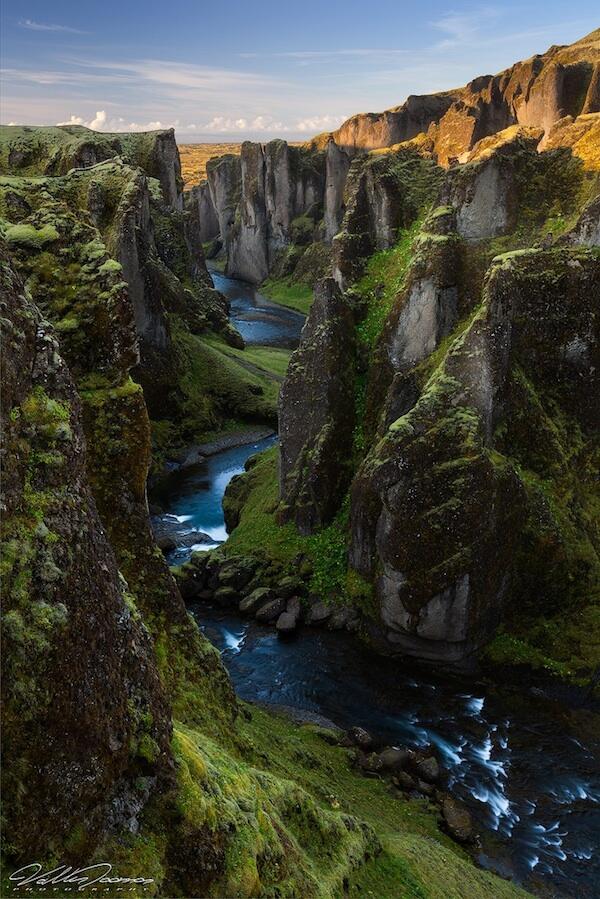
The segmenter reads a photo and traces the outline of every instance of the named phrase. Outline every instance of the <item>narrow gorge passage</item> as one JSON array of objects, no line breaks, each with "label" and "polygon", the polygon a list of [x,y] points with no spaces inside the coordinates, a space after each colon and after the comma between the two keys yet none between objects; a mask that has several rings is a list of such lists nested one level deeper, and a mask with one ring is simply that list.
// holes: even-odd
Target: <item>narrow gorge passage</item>
[{"label": "narrow gorge passage", "polygon": [[[552,883],[566,896],[592,897],[600,875],[600,861],[592,855],[595,834],[600,828],[600,785],[598,753],[588,748],[583,724],[584,710],[569,712],[566,705],[582,703],[582,697],[571,695],[564,702],[535,687],[522,694],[512,688],[505,689],[468,677],[446,677],[414,664],[382,659],[350,634],[303,629],[295,640],[281,640],[271,629],[213,606],[194,604],[190,609],[205,634],[218,649],[241,699],[295,710],[301,716],[324,718],[340,727],[364,726],[383,742],[418,747],[434,745],[448,773],[448,789],[467,804],[481,828],[483,844],[479,862],[528,886]],[[260,441],[223,450],[202,463],[166,477],[153,492],[153,499],[188,529],[206,532],[215,542],[176,549],[167,556],[171,564],[182,564],[195,549],[207,549],[227,540],[221,499],[231,478],[243,471],[246,459],[276,443],[276,435]],[[230,317],[248,344],[295,345],[304,318],[270,301],[249,284],[211,272],[215,285],[230,301]]]},{"label": "narrow gorge passage", "polygon": [[[276,435],[247,440],[241,432],[238,445],[230,445],[199,463],[171,473],[157,481],[152,490],[150,502],[159,508],[163,522],[171,518],[183,535],[197,533],[205,535],[203,541],[173,548],[166,555],[170,564],[181,564],[196,550],[207,550],[217,546],[227,539],[222,504],[223,497],[228,484],[234,476],[243,472],[245,463],[249,457],[272,446],[277,440]],[[227,277],[215,269],[209,270],[215,286],[230,302],[230,321],[242,335],[247,346],[294,349],[298,344],[305,317],[266,298],[252,284]],[[244,363],[241,357],[240,363],[254,369],[253,362]]]}]

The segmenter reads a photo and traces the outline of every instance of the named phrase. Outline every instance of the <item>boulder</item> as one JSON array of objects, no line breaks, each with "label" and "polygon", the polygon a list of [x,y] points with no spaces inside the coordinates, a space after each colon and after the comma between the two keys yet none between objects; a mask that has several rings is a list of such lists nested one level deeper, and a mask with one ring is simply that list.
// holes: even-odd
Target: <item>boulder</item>
[{"label": "boulder", "polygon": [[377,753],[371,753],[359,752],[357,755],[357,761],[358,765],[365,774],[373,775],[377,775],[383,772],[383,765],[381,759]]},{"label": "boulder", "polygon": [[214,593],[214,600],[218,605],[225,606],[233,606],[239,600],[239,595],[237,591],[231,587],[227,586],[219,587]]},{"label": "boulder", "polygon": [[273,597],[273,593],[271,589],[266,587],[258,587],[242,600],[239,605],[239,611],[243,614],[252,615],[265,604],[271,601]]},{"label": "boulder", "polygon": [[334,609],[328,621],[328,629],[333,630],[338,630],[347,629],[351,623],[357,618],[357,614],[355,610],[347,607],[343,607]]},{"label": "boulder", "polygon": [[277,595],[287,600],[293,596],[297,596],[299,592],[303,591],[304,585],[300,578],[290,576],[286,576],[277,583],[275,589]]},{"label": "boulder", "polygon": [[449,834],[458,841],[464,843],[469,843],[474,841],[476,837],[472,816],[466,807],[458,800],[450,796],[446,796],[442,799],[441,808],[445,826]]},{"label": "boulder", "polygon": [[316,626],[324,624],[331,617],[331,608],[321,601],[315,602],[309,607],[306,618],[306,623],[310,625]]},{"label": "boulder", "polygon": [[430,784],[436,784],[440,777],[440,767],[436,758],[432,756],[428,757],[417,761],[415,765],[416,772],[420,779]]},{"label": "boulder", "polygon": [[178,547],[191,547],[197,544],[212,543],[212,538],[208,534],[195,530],[191,531],[173,515],[166,514],[151,518],[152,528],[156,542],[160,549],[166,553]]},{"label": "boulder", "polygon": [[261,606],[256,612],[255,616],[257,621],[264,623],[272,623],[285,611],[286,603],[284,599],[278,597]]},{"label": "boulder", "polygon": [[347,738],[351,745],[354,745],[364,751],[368,751],[372,748],[374,743],[373,738],[370,733],[360,726],[353,726],[347,733]]},{"label": "boulder", "polygon": [[406,792],[414,791],[417,787],[415,779],[407,772],[402,770],[397,772],[392,779],[392,782],[400,789]]},{"label": "boulder", "polygon": [[228,586],[233,588],[238,591],[245,587],[251,580],[254,574],[256,567],[256,563],[253,559],[245,557],[234,557],[226,561],[221,567],[219,571],[219,584],[223,586]]},{"label": "boulder", "polygon": [[279,616],[276,623],[276,627],[278,634],[284,635],[292,633],[297,629],[298,619],[296,615],[289,611],[284,611]]},{"label": "boulder", "polygon": [[417,791],[427,796],[432,796],[435,791],[435,786],[428,782],[418,778],[416,786]]},{"label": "boulder", "polygon": [[388,747],[383,750],[380,754],[383,768],[388,771],[392,771],[396,772],[404,766],[410,757],[410,751],[402,748]]}]

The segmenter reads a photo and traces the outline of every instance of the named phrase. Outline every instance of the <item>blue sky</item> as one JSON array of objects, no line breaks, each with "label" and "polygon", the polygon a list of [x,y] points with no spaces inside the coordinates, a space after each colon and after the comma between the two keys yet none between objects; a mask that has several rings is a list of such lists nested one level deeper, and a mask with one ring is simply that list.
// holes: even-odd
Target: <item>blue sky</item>
[{"label": "blue sky", "polygon": [[424,93],[460,86],[476,75],[497,71],[552,44],[572,42],[600,25],[597,3],[582,0],[570,5],[552,0],[488,5],[349,0],[278,0],[196,0],[129,0],[97,2],[2,0],[2,100],[0,109],[2,123],[54,124],[73,121],[101,130],[139,130],[155,127],[175,127],[179,141],[265,139],[278,135],[297,140],[334,127],[354,112],[381,110],[401,103],[409,93]]}]

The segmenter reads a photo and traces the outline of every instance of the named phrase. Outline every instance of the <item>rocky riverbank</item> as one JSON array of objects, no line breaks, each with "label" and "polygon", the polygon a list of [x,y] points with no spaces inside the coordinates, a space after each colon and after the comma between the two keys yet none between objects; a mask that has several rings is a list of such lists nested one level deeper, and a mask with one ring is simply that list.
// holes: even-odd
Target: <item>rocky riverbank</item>
[{"label": "rocky riverbank", "polygon": [[[212,603],[224,608],[238,611],[241,615],[254,618],[263,625],[274,627],[281,637],[292,634],[303,624],[312,627],[323,627],[333,630],[359,631],[360,617],[355,609],[342,605],[328,605],[321,597],[310,590],[312,566],[308,557],[300,555],[295,558],[291,568],[251,556],[232,556],[214,550],[210,552],[199,551],[192,553],[190,560],[174,570],[178,585],[185,600]],[[290,575],[288,570],[294,570],[296,574]]]}]

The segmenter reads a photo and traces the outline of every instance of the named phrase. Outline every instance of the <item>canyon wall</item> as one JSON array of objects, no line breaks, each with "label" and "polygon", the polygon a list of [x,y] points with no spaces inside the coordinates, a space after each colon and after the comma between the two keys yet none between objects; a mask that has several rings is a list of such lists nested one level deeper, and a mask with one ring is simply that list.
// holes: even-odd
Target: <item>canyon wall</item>
[{"label": "canyon wall", "polygon": [[[355,158],[347,182],[347,207],[341,231],[334,240],[334,272],[341,291],[334,295],[326,282],[318,286],[300,347],[293,357],[280,397],[281,444],[279,521],[294,521],[301,534],[317,534],[327,525],[347,527],[347,583],[337,581],[336,592],[350,605],[376,616],[365,626],[392,651],[437,661],[457,662],[482,649],[501,624],[528,620],[534,634],[536,616],[574,615],[591,623],[594,614],[593,583],[600,570],[600,559],[594,535],[592,474],[600,415],[596,400],[599,345],[595,307],[600,291],[598,249],[600,161],[590,148],[600,144],[600,115],[587,115],[560,130],[590,151],[581,159],[570,146],[539,150],[540,128],[513,126],[476,144],[465,163],[443,169],[423,142]],[[399,223],[401,240],[387,253],[390,217]]]},{"label": "canyon wall", "polygon": [[[535,129],[540,150],[545,147],[556,124],[600,111],[599,87],[600,49],[597,31],[567,47],[553,47],[494,76],[481,76],[460,89],[437,94],[409,97],[402,105],[381,113],[355,114],[333,133],[321,135],[302,147],[291,147],[279,140],[264,144],[244,143],[241,156],[213,160],[207,168],[207,184],[193,192],[188,202],[196,208],[206,241],[219,236],[228,275],[259,283],[268,277],[304,277],[309,244],[330,247],[342,224],[349,202],[357,203],[355,184],[368,151],[389,149],[411,141],[443,168],[468,159],[469,152],[482,140],[516,125]],[[370,197],[368,207],[371,220],[368,230],[378,250],[392,245],[404,220],[381,178],[375,182],[387,196]],[[342,277],[334,257],[334,267],[320,267],[313,272],[313,280],[333,272],[341,284]]]}]

